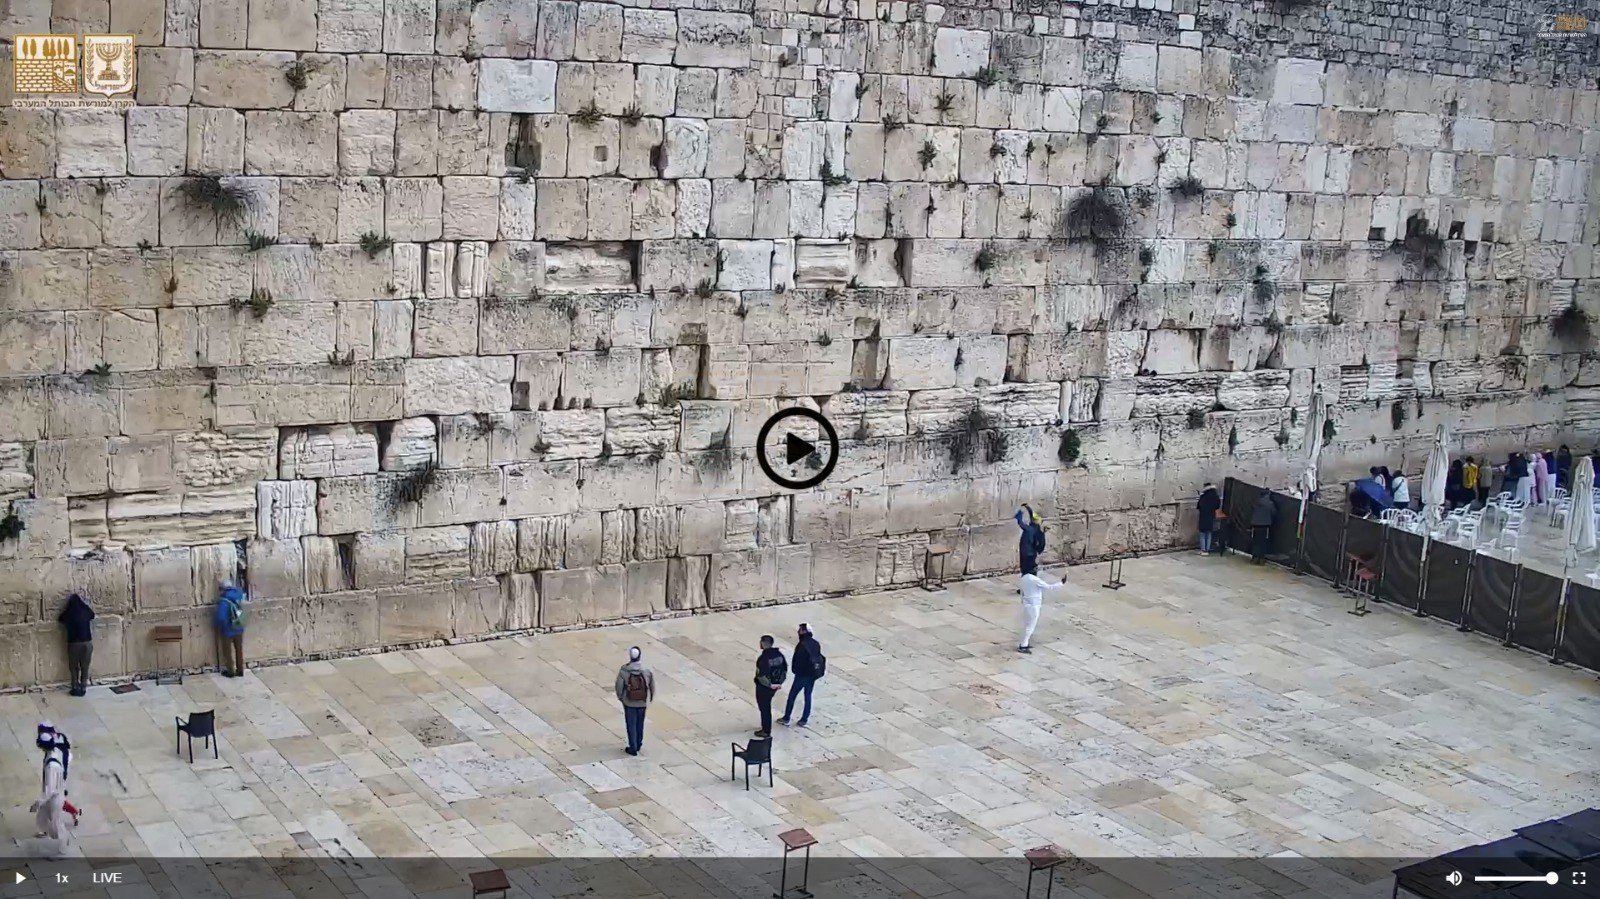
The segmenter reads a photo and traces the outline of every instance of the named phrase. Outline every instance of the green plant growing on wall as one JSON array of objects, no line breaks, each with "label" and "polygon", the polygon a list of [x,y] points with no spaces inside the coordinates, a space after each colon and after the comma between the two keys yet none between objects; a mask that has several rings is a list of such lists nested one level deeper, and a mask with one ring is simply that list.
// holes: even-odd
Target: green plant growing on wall
[{"label": "green plant growing on wall", "polygon": [[590,100],[589,102],[571,115],[571,120],[585,127],[592,127],[600,123],[604,119],[604,115],[594,100]]},{"label": "green plant growing on wall", "polygon": [[994,268],[998,260],[998,255],[992,245],[986,244],[977,253],[974,260],[974,266],[980,272],[987,272]]},{"label": "green plant growing on wall", "polygon": [[1086,193],[1079,196],[1070,203],[1064,221],[1066,238],[1071,239],[1091,238],[1098,240],[1118,237],[1125,231],[1127,219],[1126,208],[1118,193],[1112,188],[1099,184]]},{"label": "green plant growing on wall", "polygon": [[285,69],[284,78],[296,93],[307,86],[312,67],[305,60],[297,60]]},{"label": "green plant growing on wall", "polygon": [[271,246],[275,245],[279,242],[277,237],[264,234],[250,230],[245,231],[246,240],[249,251],[254,252],[259,251]]},{"label": "green plant growing on wall", "polygon": [[637,104],[630,104],[619,117],[622,122],[629,126],[637,126],[642,122],[643,116],[641,109]]},{"label": "green plant growing on wall", "polygon": [[1411,213],[1405,223],[1405,234],[1403,238],[1392,243],[1391,248],[1404,254],[1406,262],[1425,272],[1443,268],[1446,243],[1421,211]]},{"label": "green plant growing on wall", "polygon": [[956,97],[952,92],[941,92],[935,99],[934,107],[941,115],[949,112],[954,106]]},{"label": "green plant growing on wall", "polygon": [[1186,426],[1188,430],[1197,430],[1202,429],[1205,425],[1205,412],[1201,409],[1195,408],[1188,411],[1186,417]]},{"label": "green plant growing on wall", "polygon": [[1230,455],[1234,454],[1236,448],[1240,442],[1237,427],[1235,424],[1230,429],[1227,440],[1228,452]]},{"label": "green plant growing on wall", "polygon": [[1236,214],[1230,212],[1225,215],[1225,226],[1231,230],[1237,226],[1237,218]]},{"label": "green plant growing on wall", "polygon": [[1004,80],[1004,75],[999,68],[991,65],[980,68],[973,78],[981,88],[990,88]]},{"label": "green plant growing on wall", "polygon": [[359,244],[361,248],[370,258],[374,258],[383,251],[391,248],[394,243],[393,239],[387,236],[382,236],[372,231],[368,231],[361,234],[359,238]]},{"label": "green plant growing on wall", "polygon": [[905,128],[905,122],[897,116],[892,115],[885,115],[882,120],[882,125],[886,133],[891,133]]},{"label": "green plant growing on wall", "polygon": [[213,213],[221,222],[232,223],[241,220],[248,210],[252,197],[247,187],[226,181],[216,175],[203,175],[185,179],[179,183],[178,193],[187,203]]},{"label": "green plant growing on wall", "polygon": [[700,280],[694,290],[696,297],[702,299],[710,298],[714,293],[714,284],[709,278]]},{"label": "green plant growing on wall", "polygon": [[229,305],[236,311],[248,309],[256,320],[260,320],[265,316],[275,303],[270,291],[262,287],[255,287],[248,298],[234,298]]},{"label": "green plant growing on wall", "polygon": [[1177,196],[1188,199],[1200,197],[1204,192],[1203,186],[1198,178],[1191,174],[1185,174],[1173,182],[1169,188],[1170,192]]},{"label": "green plant growing on wall", "polygon": [[922,167],[925,170],[930,167],[937,158],[938,154],[937,149],[931,140],[924,142],[918,154],[918,157]]},{"label": "green plant growing on wall", "polygon": [[1077,429],[1068,428],[1062,433],[1058,447],[1057,455],[1060,462],[1069,467],[1077,464],[1081,453],[1081,440]]},{"label": "green plant growing on wall", "polygon": [[819,178],[825,186],[839,186],[849,183],[849,178],[842,173],[838,173],[834,171],[831,160],[824,158],[819,169]]},{"label": "green plant growing on wall", "polygon": [[1552,318],[1551,327],[1553,334],[1565,343],[1577,345],[1588,345],[1591,335],[1590,323],[1588,314],[1574,302]]},{"label": "green plant growing on wall", "polygon": [[1407,419],[1407,413],[1404,404],[1401,400],[1395,400],[1391,405],[1390,410],[1390,414],[1392,429],[1397,431],[1401,430]]},{"label": "green plant growing on wall", "polygon": [[421,465],[408,469],[390,483],[389,499],[391,507],[419,504],[430,486],[435,481],[438,471],[438,467],[435,461],[431,459]]},{"label": "green plant growing on wall", "polygon": [[327,360],[330,365],[337,367],[348,367],[353,365],[355,361],[355,350],[350,348],[341,353],[336,348],[328,353]]},{"label": "green plant growing on wall", "polygon": [[16,513],[14,509],[8,506],[6,513],[0,520],[0,544],[9,541],[18,540],[26,529],[26,524]]}]

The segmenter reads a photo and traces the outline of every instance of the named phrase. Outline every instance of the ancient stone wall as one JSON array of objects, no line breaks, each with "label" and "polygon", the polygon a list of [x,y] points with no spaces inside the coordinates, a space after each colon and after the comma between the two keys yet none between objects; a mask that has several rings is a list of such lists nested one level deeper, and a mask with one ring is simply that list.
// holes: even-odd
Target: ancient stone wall
[{"label": "ancient stone wall", "polygon": [[[254,598],[249,655],[271,659],[903,585],[918,579],[929,541],[950,546],[950,576],[1001,570],[1014,562],[1016,504],[1028,500],[1048,516],[1051,562],[1180,542],[1197,485],[1229,474],[1286,484],[1314,390],[1334,403],[1324,460],[1330,479],[1376,462],[1420,468],[1433,424],[1446,421],[1474,452],[1595,433],[1600,379],[1580,309],[1600,313],[1592,267],[1599,123],[1595,37],[1551,34],[1539,3],[1137,1],[1113,4],[727,0],[639,3],[505,0],[14,0],[0,5],[2,33],[133,33],[139,42],[136,105],[127,111],[0,109],[0,534],[0,686],[64,680],[55,612],[67,590],[85,590],[100,611],[97,674],[152,670],[154,626],[185,624],[184,661],[213,659],[208,609],[219,580],[241,578]],[[766,480],[752,454],[761,422],[791,404],[821,409],[844,438],[838,469],[821,487],[794,493]]]}]

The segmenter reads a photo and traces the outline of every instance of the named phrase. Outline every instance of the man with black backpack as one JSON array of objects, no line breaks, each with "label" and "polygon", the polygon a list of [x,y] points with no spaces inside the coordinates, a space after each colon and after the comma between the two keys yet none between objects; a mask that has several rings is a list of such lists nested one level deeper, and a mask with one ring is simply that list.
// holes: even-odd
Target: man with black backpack
[{"label": "man with black backpack", "polygon": [[653,700],[655,692],[653,674],[641,661],[641,649],[635,645],[629,649],[629,662],[620,667],[615,680],[615,694],[623,706],[628,744],[624,751],[631,756],[636,756],[642,747],[646,711],[649,703]]},{"label": "man with black backpack", "polygon": [[1019,566],[1022,575],[1035,574],[1038,569],[1037,559],[1046,546],[1045,533],[1039,518],[1029,505],[1025,504],[1015,514],[1015,519],[1021,531],[1019,538]]},{"label": "man with black backpack", "polygon": [[761,652],[756,661],[755,689],[756,701],[760,713],[761,725],[754,735],[759,738],[770,738],[772,722],[772,700],[787,677],[788,665],[781,651],[775,647],[775,639],[769,635],[763,635],[760,639]]},{"label": "man with black backpack", "polygon": [[793,669],[796,680],[787,699],[784,716],[780,720],[780,724],[789,725],[796,699],[803,691],[804,701],[798,726],[803,727],[807,726],[811,710],[812,695],[815,682],[824,675],[826,660],[817,641],[806,623],[800,623],[798,630],[796,647],[793,654]]}]

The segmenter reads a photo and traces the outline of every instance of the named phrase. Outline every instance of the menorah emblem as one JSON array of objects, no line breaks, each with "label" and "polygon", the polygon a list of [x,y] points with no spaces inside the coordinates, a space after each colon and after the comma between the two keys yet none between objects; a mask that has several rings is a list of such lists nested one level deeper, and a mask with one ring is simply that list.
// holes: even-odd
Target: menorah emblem
[{"label": "menorah emblem", "polygon": [[86,91],[109,96],[130,91],[134,88],[135,52],[133,35],[85,35],[84,40],[85,55],[83,84]]}]

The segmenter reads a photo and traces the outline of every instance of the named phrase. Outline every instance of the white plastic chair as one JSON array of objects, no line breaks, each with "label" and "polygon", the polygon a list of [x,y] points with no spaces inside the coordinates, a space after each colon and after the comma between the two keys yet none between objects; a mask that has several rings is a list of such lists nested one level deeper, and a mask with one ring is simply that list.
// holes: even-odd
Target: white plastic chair
[{"label": "white plastic chair", "polygon": [[1393,525],[1401,510],[1393,508],[1381,510],[1379,517],[1380,522],[1385,525]]},{"label": "white plastic chair", "polygon": [[1469,549],[1476,549],[1478,541],[1479,520],[1468,518],[1462,520],[1455,528],[1456,539]]}]

